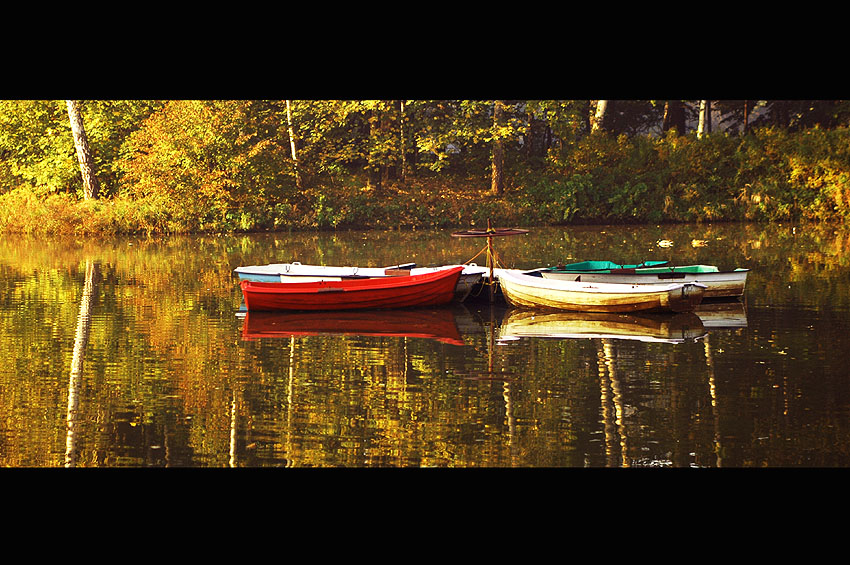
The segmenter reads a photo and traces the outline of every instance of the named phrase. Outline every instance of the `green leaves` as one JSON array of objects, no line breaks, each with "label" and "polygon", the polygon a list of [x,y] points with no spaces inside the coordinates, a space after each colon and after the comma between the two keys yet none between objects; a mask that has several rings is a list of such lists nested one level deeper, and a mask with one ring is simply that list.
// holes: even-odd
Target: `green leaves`
[{"label": "green leaves", "polygon": [[[507,217],[519,210],[531,221],[551,222],[758,219],[847,219],[850,215],[850,134],[834,120],[846,119],[848,105],[837,101],[761,102],[759,117],[752,115],[748,134],[656,135],[663,105],[645,101],[609,101],[605,131],[588,134],[590,100],[499,100],[485,100],[289,100],[294,134],[290,136],[286,100],[162,101],[102,100],[82,102],[86,130],[105,198],[123,197],[119,223],[124,226],[130,201],[160,213],[138,218],[145,225],[170,225],[169,229],[262,229],[293,224],[328,227],[385,225],[395,221],[386,211],[393,210],[411,225],[469,221],[469,209],[503,208]],[[18,189],[44,201],[48,194],[66,194],[70,203],[82,187],[64,102],[1,100],[0,105],[0,195]],[[486,198],[496,142],[501,148],[505,194],[494,200]],[[425,180],[430,188],[415,203],[402,201]],[[297,187],[291,142],[296,144],[301,185]],[[445,192],[465,203],[445,205],[438,198]],[[725,105],[740,113],[743,101],[730,101]],[[57,216],[54,199],[46,216]],[[786,128],[774,125],[785,118]],[[70,222],[80,214],[68,212]]]}]

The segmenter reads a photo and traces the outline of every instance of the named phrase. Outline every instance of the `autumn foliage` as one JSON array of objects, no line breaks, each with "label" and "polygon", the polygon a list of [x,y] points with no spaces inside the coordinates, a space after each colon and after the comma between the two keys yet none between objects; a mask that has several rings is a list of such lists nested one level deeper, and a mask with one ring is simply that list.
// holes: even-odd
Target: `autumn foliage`
[{"label": "autumn foliage", "polygon": [[[61,101],[0,101],[0,231],[44,233],[163,233],[348,228],[437,227],[466,226],[490,220],[514,224],[730,221],[801,221],[842,222],[850,219],[850,134],[843,102],[810,103],[812,113],[778,125],[765,118],[742,132],[733,128],[698,137],[694,132],[653,132],[651,125],[659,120],[658,105],[631,100],[603,129],[591,132],[585,124],[588,101],[503,101],[505,118],[496,125],[491,101],[291,101],[291,115],[285,101],[85,101],[83,114],[104,196],[95,202],[83,201],[70,132]],[[496,139],[504,146],[504,192],[490,191],[491,150]],[[765,108],[789,109],[790,104],[765,104]]]}]

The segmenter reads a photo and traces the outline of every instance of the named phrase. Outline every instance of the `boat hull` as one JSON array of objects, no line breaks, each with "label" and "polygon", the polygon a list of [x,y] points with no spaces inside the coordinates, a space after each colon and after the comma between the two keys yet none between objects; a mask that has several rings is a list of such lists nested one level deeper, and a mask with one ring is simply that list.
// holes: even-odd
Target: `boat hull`
[{"label": "boat hull", "polygon": [[240,282],[246,309],[250,311],[300,311],[399,308],[443,305],[452,301],[459,277],[463,267],[459,266],[425,274],[348,280],[289,283],[271,283],[244,280]]},{"label": "boat hull", "polygon": [[[419,267],[402,265],[391,267],[363,267],[304,265],[297,263],[291,263],[245,266],[234,269],[240,280],[264,282],[300,283],[307,282],[352,280],[368,278],[380,278],[431,273],[450,268],[455,266],[437,267]],[[462,271],[455,289],[454,300],[462,303],[482,279],[485,270],[475,265],[467,265]]]},{"label": "boat hull", "polygon": [[650,269],[641,269],[613,270],[609,272],[588,272],[578,271],[544,270],[539,271],[542,277],[549,279],[593,283],[632,284],[644,285],[651,284],[669,284],[674,282],[702,284],[706,287],[704,299],[721,298],[735,298],[743,296],[745,289],[748,269],[737,269],[733,271],[690,272],[684,268],[680,270],[673,268],[652,268]]},{"label": "boat hull", "polygon": [[675,283],[664,285],[642,285],[580,282],[549,279],[525,274],[521,271],[505,269],[497,272],[498,282],[506,301],[516,307],[541,308],[582,312],[615,312],[619,313],[660,311],[673,312],[692,312],[701,302],[705,293],[705,286],[693,283]]}]

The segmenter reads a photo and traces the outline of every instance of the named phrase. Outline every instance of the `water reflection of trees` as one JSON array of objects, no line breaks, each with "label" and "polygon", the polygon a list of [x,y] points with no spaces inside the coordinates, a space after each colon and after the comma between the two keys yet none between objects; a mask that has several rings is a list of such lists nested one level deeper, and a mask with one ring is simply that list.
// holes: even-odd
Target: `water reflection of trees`
[{"label": "water reflection of trees", "polygon": [[[789,323],[781,311],[764,323],[733,333],[713,332],[707,342],[672,348],[663,344],[610,344],[605,358],[605,343],[577,340],[491,343],[485,316],[463,332],[464,346],[407,338],[316,337],[248,342],[240,340],[239,295],[230,270],[239,264],[298,259],[304,262],[347,263],[365,256],[376,265],[411,259],[427,264],[463,260],[478,250],[450,238],[403,234],[320,234],[210,237],[145,240],[128,238],[109,243],[1,241],[0,284],[4,316],[0,317],[0,348],[10,363],[0,374],[0,409],[4,410],[2,464],[16,466],[62,466],[68,460],[78,466],[158,465],[235,466],[620,466],[624,465],[721,466],[824,464],[847,460],[843,409],[849,402],[839,375],[848,353],[832,351],[827,343],[847,333],[847,319],[825,307],[847,308],[848,266],[846,233],[829,229],[795,230],[788,226],[699,226],[699,237],[711,241],[707,247],[673,247],[684,262],[724,262],[753,268],[746,301],[763,316],[773,303],[790,300],[817,317],[802,325],[818,325],[818,336],[769,330]],[[500,242],[499,255],[520,266],[568,258],[658,258],[662,251],[652,245],[661,238],[690,242],[693,226],[645,226],[630,228],[549,228],[538,237]],[[91,264],[101,266],[92,297],[83,372],[71,381],[75,337]],[[772,357],[765,365],[735,367],[726,359],[743,357],[751,346]],[[819,384],[803,378],[812,359],[829,369]],[[809,411],[799,398],[835,407],[825,415]],[[78,416],[68,435],[69,408]]]},{"label": "water reflection of trees", "polygon": [[95,279],[100,267],[89,260],[86,263],[86,270],[85,281],[80,302],[80,310],[77,322],[68,389],[67,428],[65,459],[65,467],[73,467],[76,463],[76,453],[75,446],[79,399],[78,391],[82,377],[82,373],[91,320],[91,305],[94,292]]}]

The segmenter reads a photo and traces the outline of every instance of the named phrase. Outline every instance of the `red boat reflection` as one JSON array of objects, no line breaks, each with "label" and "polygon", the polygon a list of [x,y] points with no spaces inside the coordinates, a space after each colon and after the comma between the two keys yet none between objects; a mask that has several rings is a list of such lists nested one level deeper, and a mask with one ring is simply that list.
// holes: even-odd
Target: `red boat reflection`
[{"label": "red boat reflection", "polygon": [[447,308],[425,308],[382,310],[361,310],[326,312],[266,312],[248,311],[245,316],[242,333],[243,340],[253,340],[263,338],[281,338],[326,335],[343,335],[424,338],[454,345],[465,345],[457,326],[453,309]]}]

